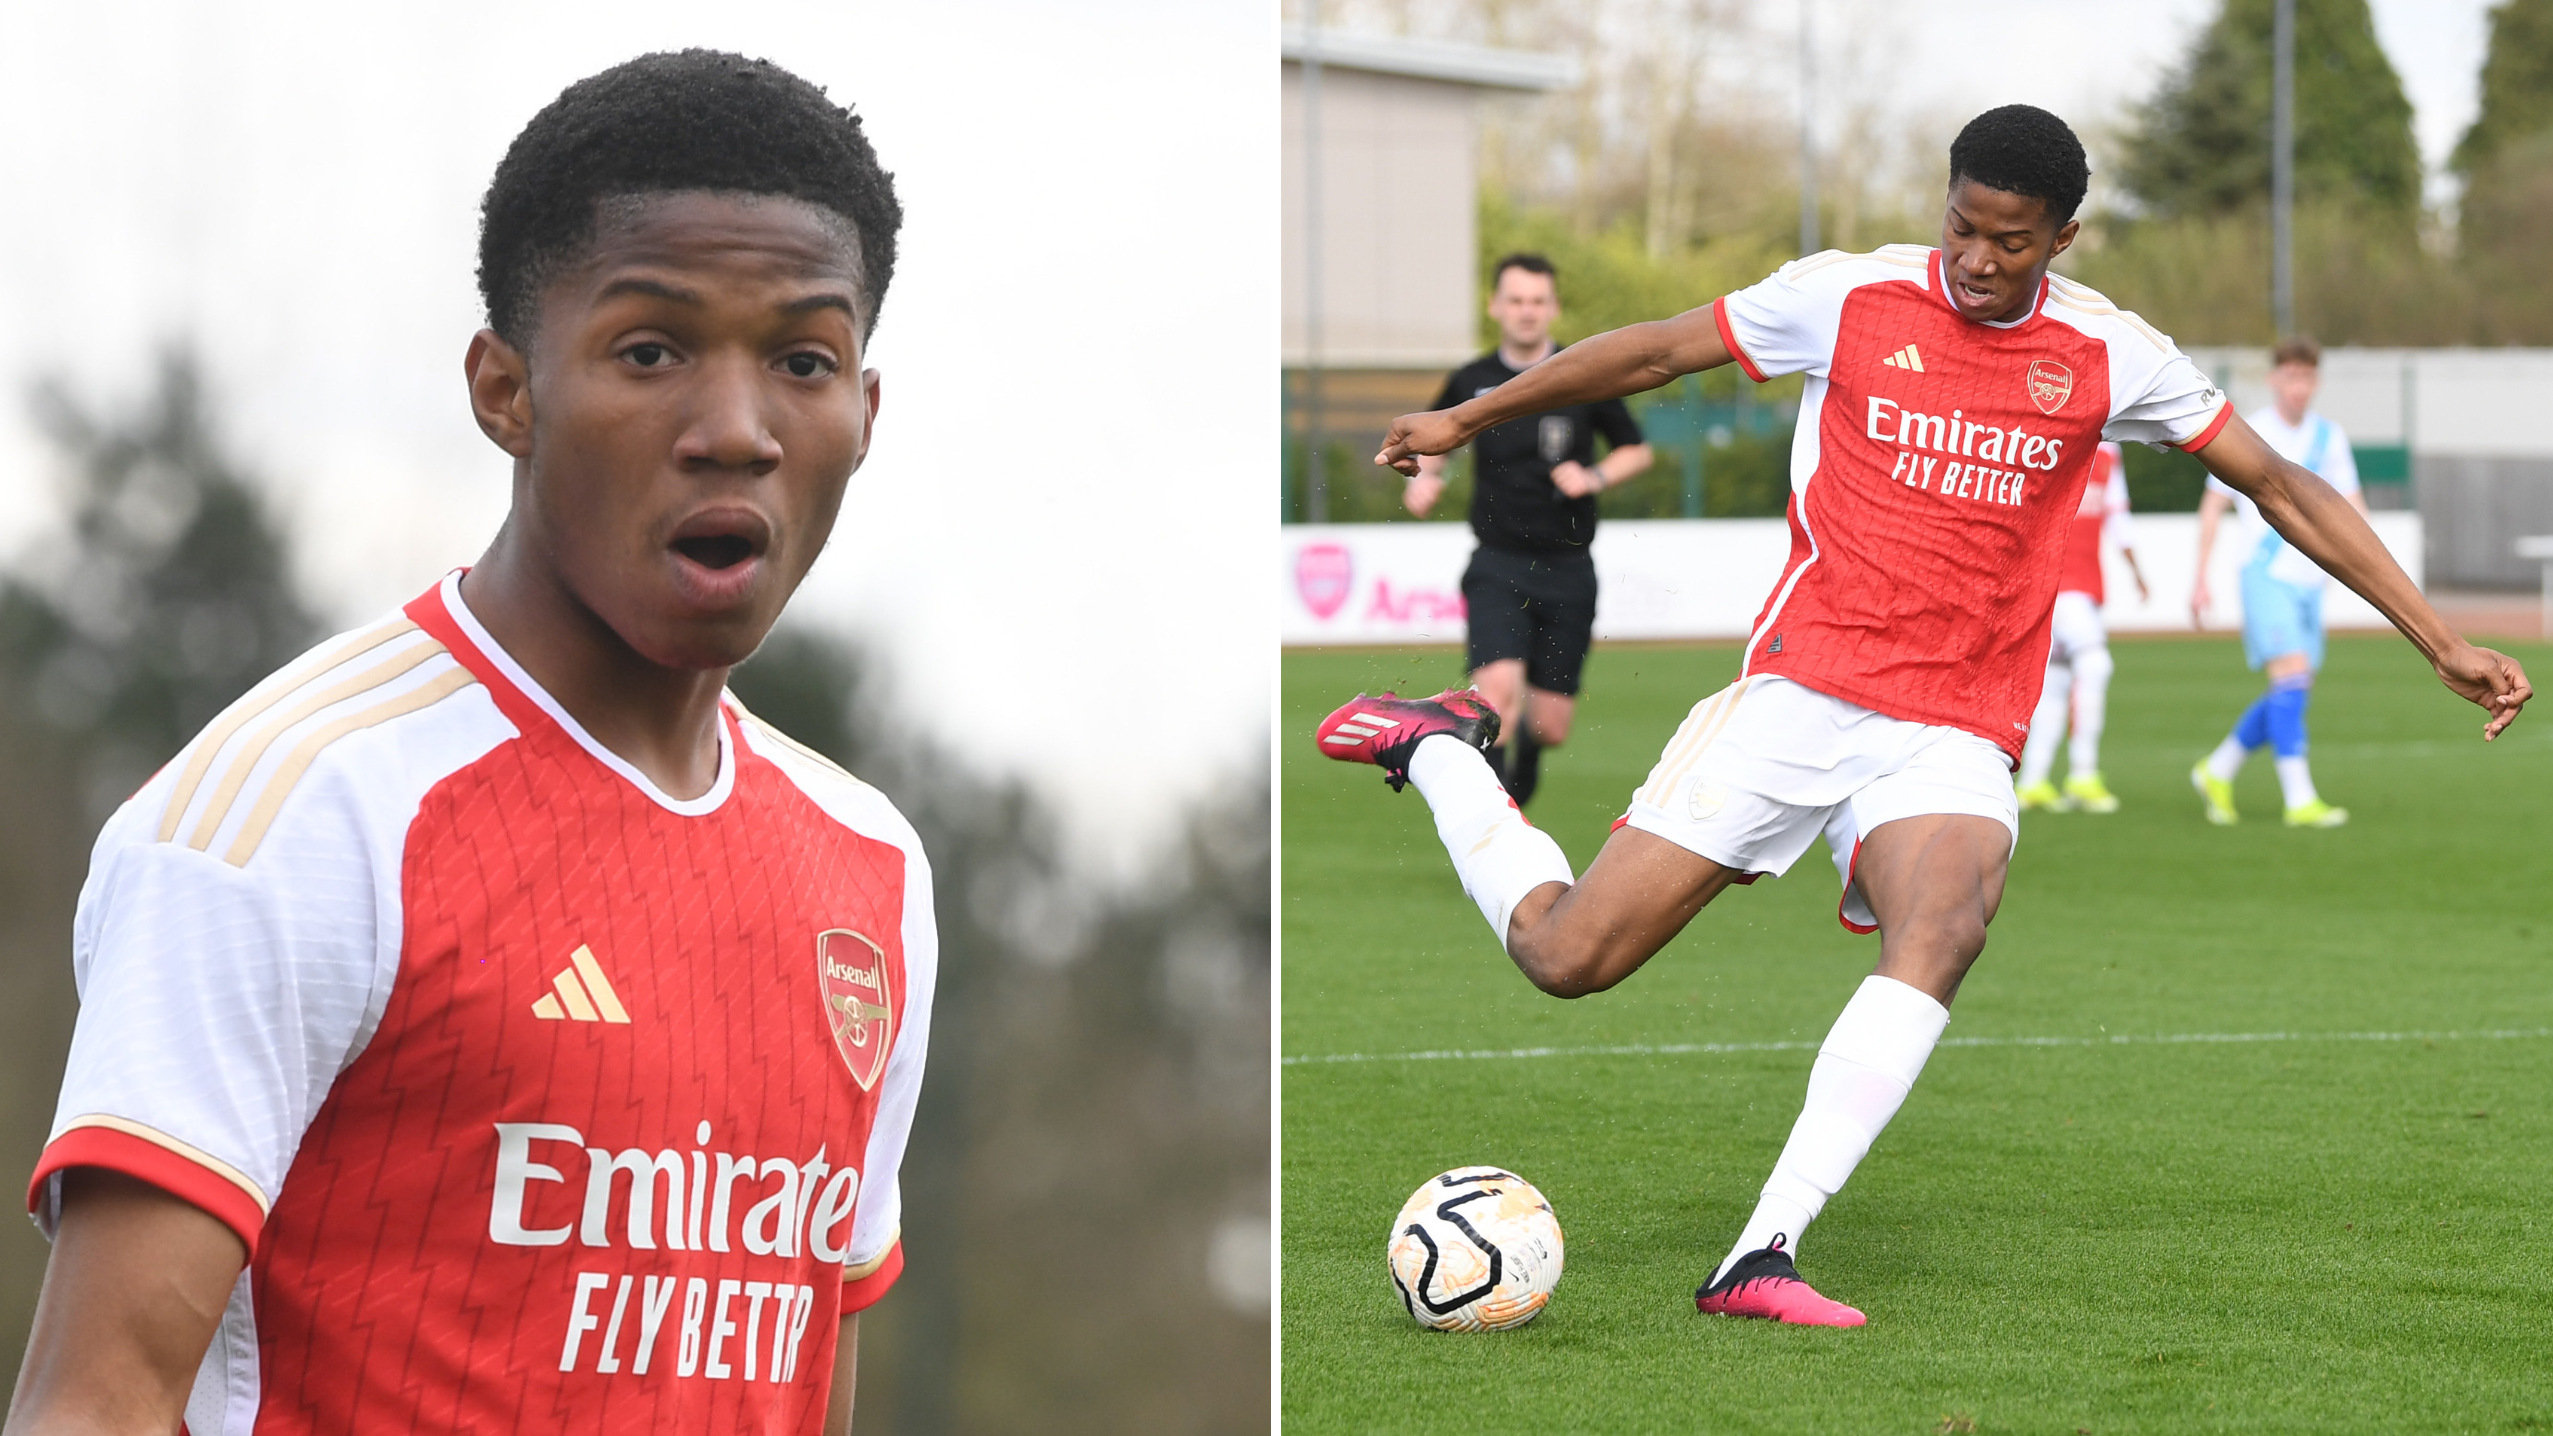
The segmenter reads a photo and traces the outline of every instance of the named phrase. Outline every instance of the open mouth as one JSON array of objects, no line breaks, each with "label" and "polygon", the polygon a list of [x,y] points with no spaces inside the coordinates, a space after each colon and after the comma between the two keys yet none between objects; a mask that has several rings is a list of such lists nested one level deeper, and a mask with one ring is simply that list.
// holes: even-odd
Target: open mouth
[{"label": "open mouth", "polygon": [[672,545],[673,549],[695,563],[712,570],[726,570],[753,557],[754,546],[751,540],[741,534],[709,534],[675,539]]}]

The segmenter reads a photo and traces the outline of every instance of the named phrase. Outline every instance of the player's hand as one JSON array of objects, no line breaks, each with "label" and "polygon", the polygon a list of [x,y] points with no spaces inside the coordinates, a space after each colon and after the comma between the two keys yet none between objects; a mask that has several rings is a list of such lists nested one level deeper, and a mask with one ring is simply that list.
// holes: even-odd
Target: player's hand
[{"label": "player's hand", "polygon": [[2190,598],[2190,611],[2194,628],[2204,628],[2204,615],[2211,602],[2211,592],[2205,580],[2202,576],[2194,583]]},{"label": "player's hand", "polygon": [[1443,478],[1421,474],[1411,478],[1405,486],[1403,497],[1404,507],[1415,517],[1424,518],[1443,491],[1445,484]]},{"label": "player's hand", "polygon": [[1573,461],[1563,461],[1552,468],[1551,477],[1554,484],[1564,495],[1572,499],[1581,498],[1598,492],[1602,486],[1596,475],[1586,467]]},{"label": "player's hand", "polygon": [[2483,732],[2487,742],[2511,724],[2533,692],[2519,664],[2504,654],[2460,642],[2437,658],[2436,669],[2441,681],[2454,692],[2484,708],[2490,717]]},{"label": "player's hand", "polygon": [[1422,455],[1441,455],[1459,447],[1471,437],[1453,419],[1451,410],[1402,415],[1393,420],[1374,462],[1413,477],[1418,475],[1418,457]]}]

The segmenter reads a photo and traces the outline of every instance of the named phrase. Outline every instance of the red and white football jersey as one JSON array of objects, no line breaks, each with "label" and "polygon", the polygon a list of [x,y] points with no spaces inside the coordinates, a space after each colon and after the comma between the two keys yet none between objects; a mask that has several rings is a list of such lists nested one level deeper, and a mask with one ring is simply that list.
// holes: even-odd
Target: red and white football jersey
[{"label": "red and white football jersey", "polygon": [[898,1174],[922,1075],[937,959],[929,871],[914,832],[882,795],[725,702],[716,785],[699,799],[675,800],[589,736],[492,639],[462,604],[457,574],[389,618],[326,643],[241,698],[114,816],[99,839],[77,916],[74,957],[82,1004],[56,1119],[29,1194],[39,1225],[53,1230],[64,1168],[121,1170],[187,1199],[231,1226],[252,1251],[185,1411],[192,1436],[366,1430],[820,1430],[840,1316],[873,1302],[900,1273]]},{"label": "red and white football jersey", "polygon": [[1893,245],[1868,254],[1825,253],[1800,260],[1714,304],[1719,330],[1750,378],[1807,372],[1792,458],[1791,555],[1750,636],[1745,673],[1775,673],[1894,718],[1962,728],[1996,742],[2016,763],[2042,683],[2065,531],[2103,438],[2203,447],[2230,417],[2226,398],[2169,340],[2088,288],[2051,275],[2024,317],[1995,325],[1966,320],[1943,290],[1937,250]]},{"label": "red and white football jersey", "polygon": [[2067,530],[2063,563],[2058,583],[2058,592],[2082,592],[2098,605],[2106,599],[2100,547],[2105,535],[2121,549],[2133,548],[2123,450],[2117,443],[2100,444],[2093,473],[2084,487],[2082,497]]}]

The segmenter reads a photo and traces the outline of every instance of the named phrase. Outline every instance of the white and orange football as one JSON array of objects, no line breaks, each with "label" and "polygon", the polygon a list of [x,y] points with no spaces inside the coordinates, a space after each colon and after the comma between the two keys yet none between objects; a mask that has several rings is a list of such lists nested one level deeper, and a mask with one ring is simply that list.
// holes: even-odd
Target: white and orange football
[{"label": "white and orange football", "polygon": [[1493,1167],[1466,1167],[1433,1177],[1414,1193],[1394,1221],[1388,1247],[1388,1269],[1406,1309],[1422,1326],[1447,1331],[1495,1331],[1519,1326],[1533,1319],[1546,1305],[1563,1269],[1563,1236],[1550,1204],[1535,1187],[1512,1173]]}]

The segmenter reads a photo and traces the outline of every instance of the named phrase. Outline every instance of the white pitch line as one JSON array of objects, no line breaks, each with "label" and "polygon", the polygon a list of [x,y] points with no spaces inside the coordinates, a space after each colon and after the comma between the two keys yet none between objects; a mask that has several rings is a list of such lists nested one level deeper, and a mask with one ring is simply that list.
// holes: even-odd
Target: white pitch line
[{"label": "white pitch line", "polygon": [[[2142,1045],[2275,1043],[2280,1042],[2381,1042],[2503,1040],[2553,1038],[2553,1028],[2464,1031],[2192,1033],[2139,1035],[2117,1034],[2094,1037],[2023,1036],[1945,1037],[1939,1047],[2088,1047]],[[1698,1043],[1423,1051],[1400,1053],[1355,1053],[1284,1056],[1280,1060],[1283,1066],[1349,1063],[1459,1060],[1506,1060],[1567,1057],[1650,1056],[1775,1052],[1813,1050],[1821,1044],[1808,1041]]]}]

